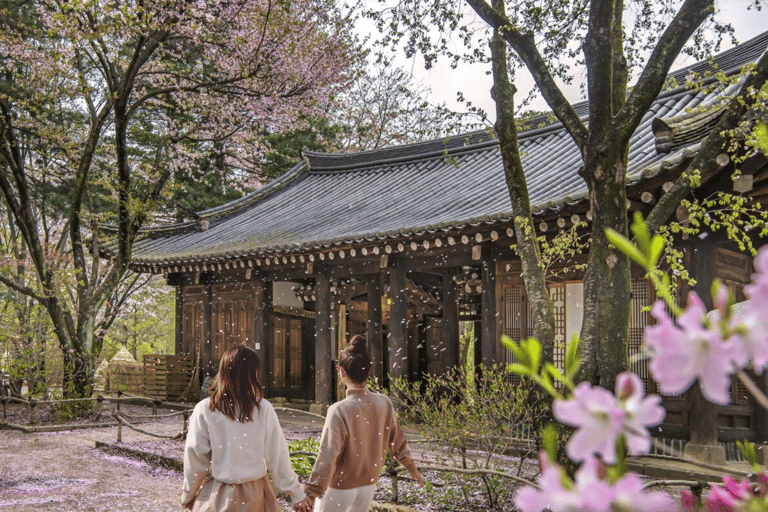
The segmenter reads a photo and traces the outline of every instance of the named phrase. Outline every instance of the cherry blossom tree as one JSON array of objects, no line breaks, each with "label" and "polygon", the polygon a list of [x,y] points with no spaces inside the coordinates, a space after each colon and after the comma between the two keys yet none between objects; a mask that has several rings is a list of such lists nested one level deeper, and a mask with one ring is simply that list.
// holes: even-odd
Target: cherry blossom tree
[{"label": "cherry blossom tree", "polygon": [[[259,130],[280,131],[294,125],[299,113],[323,116],[330,98],[349,81],[348,69],[358,57],[355,40],[349,32],[351,24],[332,2],[321,0],[225,0],[178,2],[173,0],[123,2],[35,0],[1,0],[0,5],[0,190],[19,233],[20,254],[30,278],[23,283],[0,274],[0,283],[37,301],[46,308],[63,354],[65,370],[64,391],[67,396],[90,396],[93,379],[93,364],[101,349],[100,318],[128,270],[132,244],[142,226],[160,204],[176,176],[187,174],[211,157],[248,183],[248,169],[261,150]],[[45,189],[59,191],[55,204],[39,192]],[[62,229],[46,230],[52,218]]]}]

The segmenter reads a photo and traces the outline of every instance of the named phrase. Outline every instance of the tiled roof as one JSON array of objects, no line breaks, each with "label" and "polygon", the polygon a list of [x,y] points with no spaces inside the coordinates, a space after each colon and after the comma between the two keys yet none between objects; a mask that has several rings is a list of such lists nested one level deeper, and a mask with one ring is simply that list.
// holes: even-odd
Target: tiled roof
[{"label": "tiled roof", "polygon": [[[199,221],[149,229],[145,238],[134,243],[132,260],[135,265],[169,266],[195,261],[250,257],[267,253],[317,250],[332,245],[351,245],[376,239],[395,238],[437,230],[447,230],[485,223],[492,224],[510,220],[511,206],[497,143],[487,132],[477,132],[457,137],[352,154],[306,154],[304,160],[267,186],[228,204],[199,213]],[[661,93],[631,139],[627,180],[631,187],[690,157],[719,115],[718,100],[735,92],[736,85],[723,91],[697,92],[680,87]],[[587,188],[577,171],[582,164],[579,151],[560,123],[520,133],[518,141],[534,210],[541,213],[586,199]],[[766,50],[768,32],[716,57],[720,69],[732,72],[744,63],[754,61]],[[706,61],[671,73],[680,84],[691,71],[701,72],[710,65]],[[585,103],[575,105],[577,112],[586,112]],[[653,127],[661,133],[657,140]]]}]

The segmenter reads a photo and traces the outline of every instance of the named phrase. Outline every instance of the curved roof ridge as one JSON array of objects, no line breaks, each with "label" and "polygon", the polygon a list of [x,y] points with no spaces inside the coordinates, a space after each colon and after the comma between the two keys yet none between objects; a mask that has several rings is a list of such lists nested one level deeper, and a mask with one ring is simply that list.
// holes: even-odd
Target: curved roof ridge
[{"label": "curved roof ridge", "polygon": [[487,130],[478,130],[470,132],[439,138],[431,140],[352,153],[335,153],[301,152],[308,161],[311,171],[343,170],[351,168],[359,169],[363,167],[419,158],[424,158],[451,154],[470,149],[475,149],[493,145],[497,143],[495,135]]},{"label": "curved roof ridge", "polygon": [[140,232],[158,236],[166,236],[174,233],[187,231],[198,228],[201,221],[213,222],[237,212],[273,193],[277,192],[308,171],[307,161],[302,160],[280,177],[253,191],[239,198],[219,206],[195,213],[198,219],[184,222],[142,228]]}]

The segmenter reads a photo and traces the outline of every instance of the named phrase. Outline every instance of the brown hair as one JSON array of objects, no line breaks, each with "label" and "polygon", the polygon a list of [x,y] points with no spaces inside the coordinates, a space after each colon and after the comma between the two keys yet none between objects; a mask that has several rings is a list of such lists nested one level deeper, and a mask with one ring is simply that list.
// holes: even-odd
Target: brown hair
[{"label": "brown hair", "polygon": [[338,364],[342,367],[349,378],[354,382],[358,384],[364,383],[370,373],[372,364],[367,349],[367,341],[362,335],[354,335],[350,341],[350,346],[341,351]]},{"label": "brown hair", "polygon": [[260,363],[258,355],[254,350],[243,345],[234,345],[225,351],[220,361],[219,370],[210,387],[210,402],[209,406],[212,411],[218,410],[230,419],[242,422],[252,421],[254,408],[260,411],[260,402],[264,395],[264,390],[258,378]]}]

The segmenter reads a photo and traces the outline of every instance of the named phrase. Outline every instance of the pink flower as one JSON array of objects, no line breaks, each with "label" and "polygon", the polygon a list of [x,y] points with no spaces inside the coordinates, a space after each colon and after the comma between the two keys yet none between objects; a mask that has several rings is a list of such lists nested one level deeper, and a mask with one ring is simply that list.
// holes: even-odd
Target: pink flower
[{"label": "pink flower", "polygon": [[750,499],[753,496],[751,483],[745,480],[738,482],[727,475],[723,475],[724,486],[713,486],[711,491],[705,503],[705,509],[709,512],[731,512],[739,505]]},{"label": "pink flower", "polygon": [[764,246],[758,253],[754,260],[754,265],[757,272],[752,275],[752,283],[746,286],[744,290],[748,300],[741,304],[735,315],[735,321],[741,324],[742,332],[738,337],[742,345],[741,350],[747,359],[751,359],[756,372],[761,373],[763,369],[768,363],[768,314],[765,313],[768,309],[768,246]]},{"label": "pink flower", "polygon": [[640,455],[648,452],[650,448],[650,436],[646,427],[659,424],[666,414],[660,404],[660,396],[644,397],[644,390],[642,382],[638,376],[630,372],[625,372],[618,376],[616,383],[616,396],[601,387],[592,387],[588,382],[582,382],[575,389],[571,400],[555,400],[553,407],[553,414],[558,421],[579,428],[566,445],[568,456],[575,461],[587,460],[598,452],[608,465],[616,462],[615,446],[618,436],[624,436],[627,442],[628,454],[633,455]]},{"label": "pink flower", "polygon": [[613,464],[616,460],[615,446],[617,438],[622,432],[625,422],[625,412],[619,407],[615,396],[603,388],[597,386],[593,387],[587,382],[581,382],[574,390],[572,399],[566,400],[555,400],[553,404],[553,415],[560,422],[577,428],[576,432],[570,438],[566,445],[566,450],[570,459],[579,462],[584,461],[592,457],[595,453],[599,453],[608,464]]},{"label": "pink flower", "polygon": [[662,393],[678,394],[684,392],[697,378],[704,397],[711,402],[725,405],[731,400],[728,391],[731,376],[737,369],[733,361],[737,358],[737,343],[723,341],[718,329],[707,329],[704,324],[706,309],[696,293],[690,292],[688,299],[688,307],[678,320],[679,328],[666,312],[663,302],[657,301],[650,312],[659,323],[645,328],[645,343],[652,350],[653,354],[650,370]]},{"label": "pink flower", "polygon": [[670,511],[674,510],[673,501],[668,495],[662,492],[643,492],[644,482],[640,477],[632,473],[628,473],[614,484],[614,497],[612,501],[613,510],[641,512],[649,512]]},{"label": "pink flower", "polygon": [[627,474],[612,486],[601,475],[601,463],[596,457],[588,457],[575,475],[575,482],[570,482],[564,474],[559,466],[551,464],[544,469],[540,482],[541,490],[530,487],[520,488],[514,499],[515,507],[524,512],[539,512],[546,509],[555,512],[609,512],[615,510],[630,512],[656,512],[662,510],[673,510],[673,502],[666,494],[659,492],[642,492],[643,482],[637,475]]},{"label": "pink flower", "polygon": [[641,455],[649,452],[651,443],[647,427],[657,425],[662,422],[665,416],[665,410],[661,405],[661,397],[655,395],[646,397],[643,382],[636,374],[629,372],[624,372],[617,377],[616,386],[616,394],[619,398],[621,406],[625,412],[625,424],[622,430],[626,440],[629,455]]}]

